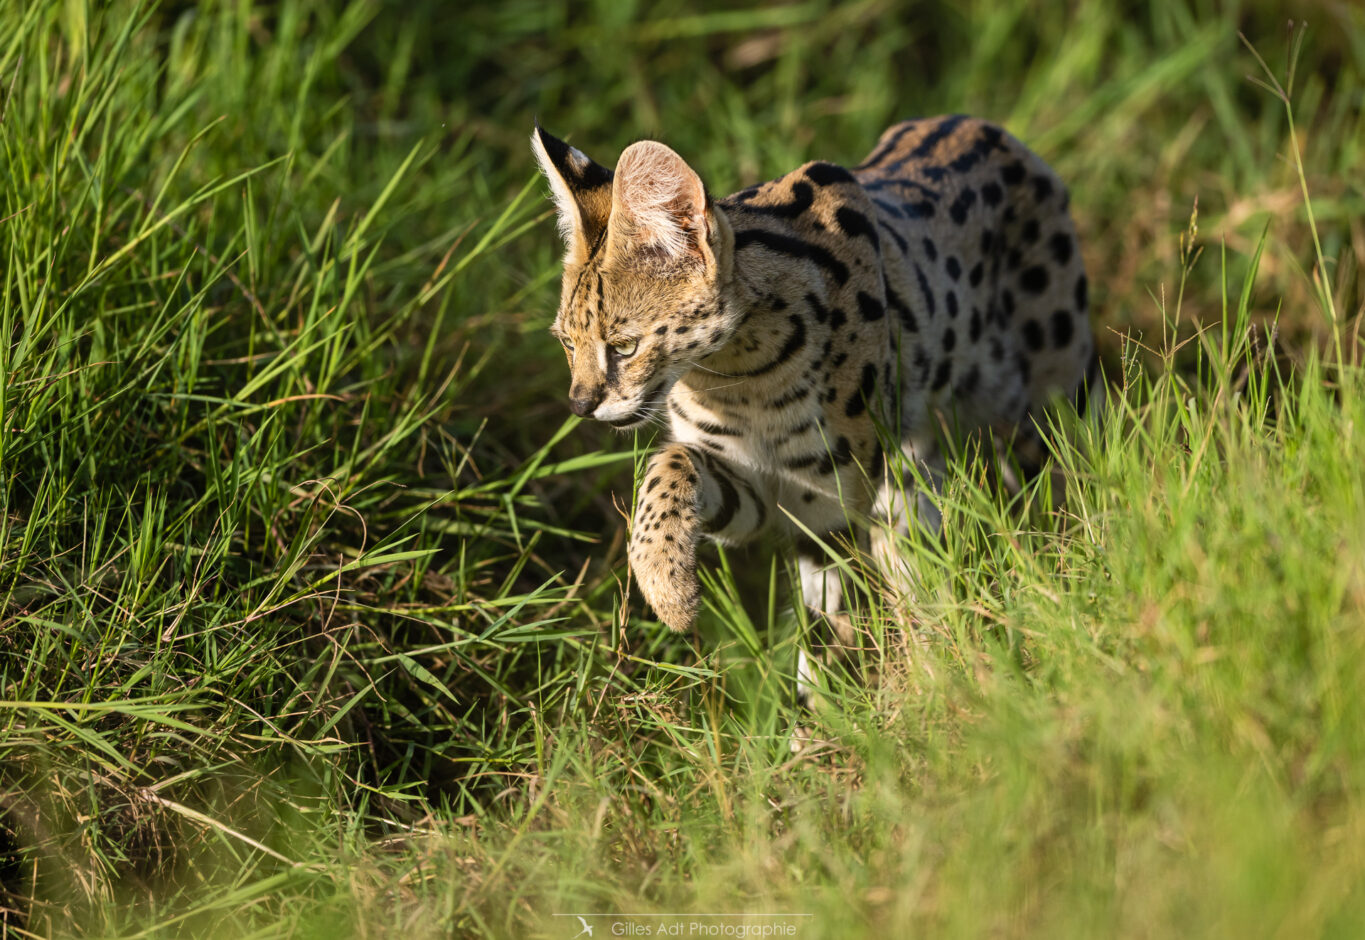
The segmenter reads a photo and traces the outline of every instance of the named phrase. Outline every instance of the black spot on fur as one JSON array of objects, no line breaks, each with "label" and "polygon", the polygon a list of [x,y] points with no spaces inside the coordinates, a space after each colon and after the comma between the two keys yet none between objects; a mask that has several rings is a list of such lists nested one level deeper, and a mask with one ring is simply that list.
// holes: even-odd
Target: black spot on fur
[{"label": "black spot on fur", "polygon": [[1053,194],[1054,188],[1052,181],[1047,177],[1043,175],[1035,175],[1032,180],[1034,191],[1035,199],[1040,202],[1045,200]]},{"label": "black spot on fur", "polygon": [[860,290],[857,295],[857,300],[860,312],[864,320],[869,321],[880,320],[886,312],[882,301]]},{"label": "black spot on fur", "polygon": [[959,279],[962,270],[959,260],[954,256],[949,256],[945,263],[945,268],[950,277],[955,281]]},{"label": "black spot on fur", "polygon": [[847,417],[855,417],[863,413],[875,390],[876,378],[876,367],[869,363],[863,366],[859,388],[849,397],[845,410]]},{"label": "black spot on fur", "polygon": [[960,226],[966,222],[968,212],[975,202],[977,197],[975,190],[965,188],[952,203],[949,210],[951,219]]},{"label": "black spot on fur", "polygon": [[962,154],[950,162],[949,167],[956,172],[964,172],[971,169],[982,158],[982,154],[974,150]]},{"label": "black spot on fur", "polygon": [[969,341],[974,344],[980,339],[982,328],[982,319],[980,310],[974,307],[969,324]]},{"label": "black spot on fur", "polygon": [[668,331],[668,325],[661,325],[655,329],[654,333],[661,336],[666,334]]},{"label": "black spot on fur", "polygon": [[1082,274],[1078,279],[1075,286],[1075,300],[1077,311],[1083,314],[1086,312],[1088,303],[1088,285],[1086,275]]},{"label": "black spot on fur", "polygon": [[784,464],[788,469],[797,470],[805,469],[814,465],[820,461],[823,456],[823,453],[812,453],[784,461]]},{"label": "black spot on fur", "polygon": [[1019,283],[1022,289],[1030,293],[1037,294],[1041,293],[1047,288],[1049,281],[1047,270],[1042,265],[1035,265],[1024,270],[1019,277]]},{"label": "black spot on fur", "polygon": [[934,217],[935,213],[935,207],[932,202],[926,200],[914,203],[907,203],[902,207],[910,219],[926,219]]},{"label": "black spot on fur", "polygon": [[1029,319],[1022,325],[1022,336],[1029,350],[1035,352],[1040,351],[1044,344],[1044,331],[1036,319]]},{"label": "black spot on fur", "polygon": [[1054,312],[1051,318],[1051,328],[1053,344],[1058,348],[1063,348],[1070,344],[1074,334],[1074,319],[1070,311],[1059,309]]},{"label": "black spot on fur", "polygon": [[1040,228],[1036,219],[1029,219],[1023,226],[1021,230],[1021,237],[1029,244],[1036,243],[1040,236]]},{"label": "black spot on fur", "polygon": [[930,389],[936,391],[947,385],[951,378],[951,361],[944,360],[939,363]]},{"label": "black spot on fur", "polygon": [[1053,259],[1060,265],[1066,265],[1070,260],[1073,253],[1073,245],[1071,237],[1065,233],[1056,233],[1050,238],[1048,243]]},{"label": "black spot on fur", "polygon": [[936,128],[924,137],[911,153],[910,158],[918,159],[929,155],[938,145],[942,141],[952,134],[967,116],[958,114],[943,118]]},{"label": "black spot on fur", "polygon": [[865,215],[846,206],[838,209],[836,213],[836,220],[843,232],[850,237],[865,237],[872,243],[874,247],[880,245],[875,229]]},{"label": "black spot on fur", "polygon": [[924,252],[929,261],[934,262],[937,258],[937,249],[933,241],[926,237],[923,241]]},{"label": "black spot on fur", "polygon": [[740,436],[743,432],[739,429],[700,419],[693,419],[690,423],[705,433],[718,436]]},{"label": "black spot on fur", "polygon": [[945,297],[945,304],[949,318],[955,318],[958,314],[959,306],[956,294],[952,291],[948,291]]},{"label": "black spot on fur", "polygon": [[942,348],[945,353],[950,352],[954,348],[956,340],[956,333],[951,327],[944,331],[942,339]]},{"label": "black spot on fur", "polygon": [[936,302],[930,288],[926,277],[922,269],[916,264],[915,269],[918,285],[924,298],[928,316],[933,317],[936,310]]},{"label": "black spot on fur", "polygon": [[912,312],[900,297],[887,287],[887,304],[896,313],[904,330],[908,332],[918,332],[918,324]]},{"label": "black spot on fur", "polygon": [[803,181],[798,181],[791,186],[791,198],[790,202],[759,206],[748,206],[750,211],[774,217],[790,219],[798,217],[810,209],[814,200],[814,190],[809,184]]},{"label": "black spot on fur", "polygon": [[797,388],[792,389],[770,402],[768,407],[774,410],[780,410],[787,407],[796,402],[804,399],[810,394],[811,390],[810,386],[803,385]]},{"label": "black spot on fur", "polygon": [[969,273],[969,283],[973,288],[978,287],[981,283],[983,278],[984,272],[983,264],[979,261]]},{"label": "black spot on fur", "polygon": [[1004,183],[1011,186],[1020,184],[1024,181],[1026,174],[1023,164],[1018,160],[1002,168],[1001,176]]},{"label": "black spot on fur", "polygon": [[806,168],[805,176],[818,185],[824,186],[842,183],[855,183],[856,181],[850,172],[842,166],[826,162],[816,162]]},{"label": "black spot on fur", "polygon": [[987,206],[994,207],[1000,203],[1003,197],[1003,192],[999,184],[993,182],[989,182],[982,187],[981,192],[983,201]]}]

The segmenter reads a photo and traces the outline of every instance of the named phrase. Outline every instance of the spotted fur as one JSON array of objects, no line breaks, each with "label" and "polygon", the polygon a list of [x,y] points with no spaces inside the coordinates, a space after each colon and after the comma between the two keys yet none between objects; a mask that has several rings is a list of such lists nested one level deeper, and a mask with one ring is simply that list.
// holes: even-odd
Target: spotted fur
[{"label": "spotted fur", "polygon": [[[677,154],[656,141],[633,143],[610,171],[536,126],[532,146],[554,193],[567,249],[560,307],[552,332],[563,342],[571,371],[572,410],[624,429],[661,421],[672,438],[648,463],[636,504],[628,552],[636,582],[657,615],[674,630],[691,625],[699,600],[694,558],[700,537],[738,544],[770,529],[823,534],[848,530],[848,519],[874,521],[872,548],[889,574],[898,567],[891,536],[915,520],[937,527],[934,506],[894,471],[905,462],[885,460],[884,442],[895,442],[932,482],[941,471],[940,436],[945,425],[1012,443],[1021,463],[1038,459],[1040,411],[1059,395],[1071,395],[1083,411],[1098,374],[1087,310],[1087,283],[1062,183],[1040,159],[999,127],[972,118],[953,116],[903,122],[888,129],[867,158],[853,169],[818,161],[720,200],[711,200],[697,175]],[[803,591],[810,607],[837,617],[837,586],[812,554],[802,562]]]}]

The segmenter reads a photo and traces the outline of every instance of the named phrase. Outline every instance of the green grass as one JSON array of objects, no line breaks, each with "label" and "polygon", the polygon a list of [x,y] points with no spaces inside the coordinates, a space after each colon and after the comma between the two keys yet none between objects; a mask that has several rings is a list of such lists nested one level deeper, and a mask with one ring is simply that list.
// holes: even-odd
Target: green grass
[{"label": "green grass", "polygon": [[[1308,3],[1292,33],[1270,1],[1113,4],[810,2],[740,10],[683,3],[348,3],[101,4],[0,2],[0,882],[0,934],[18,936],[573,936],[578,912],[788,915],[795,936],[1354,936],[1365,918],[1365,392],[1360,362],[1365,253],[1365,16],[1351,3]],[[914,599],[891,605],[848,566],[869,684],[833,670],[813,715],[792,704],[796,642],[805,625],[770,547],[706,556],[707,608],[695,636],[673,637],[626,595],[621,514],[645,441],[567,419],[563,362],[545,332],[556,302],[558,244],[526,141],[534,117],[605,162],[638,137],[660,136],[695,163],[713,192],[728,192],[816,157],[854,163],[893,119],[962,110],[1004,122],[1069,180],[1112,392],[1109,422],[1058,454],[1065,503],[1047,478],[1013,500],[982,486],[980,466],[960,459],[944,492],[944,537],[906,543],[921,579]],[[788,746],[798,723],[813,737],[798,755]]]}]

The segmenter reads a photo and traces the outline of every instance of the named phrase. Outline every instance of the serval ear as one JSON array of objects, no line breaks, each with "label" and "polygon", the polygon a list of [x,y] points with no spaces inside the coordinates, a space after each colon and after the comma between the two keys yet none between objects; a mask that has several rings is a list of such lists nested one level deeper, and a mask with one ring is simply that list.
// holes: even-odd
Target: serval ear
[{"label": "serval ear", "polygon": [[631,145],[621,154],[612,188],[613,197],[609,229],[611,250],[629,257],[643,250],[653,260],[668,263],[711,263],[713,258],[710,242],[711,227],[708,215],[710,202],[701,179],[679,155],[665,145],[652,141],[641,141]]},{"label": "serval ear", "polygon": [[548,133],[536,122],[531,139],[533,150],[540,168],[550,184],[558,212],[559,231],[566,244],[565,262],[569,264],[583,263],[605,231],[611,208],[611,187],[613,172],[593,161],[581,152]]}]

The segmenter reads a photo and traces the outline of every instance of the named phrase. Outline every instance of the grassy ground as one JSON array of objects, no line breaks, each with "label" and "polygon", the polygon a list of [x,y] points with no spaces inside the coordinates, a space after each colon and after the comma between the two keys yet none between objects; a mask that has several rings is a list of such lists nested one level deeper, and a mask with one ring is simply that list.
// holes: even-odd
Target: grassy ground
[{"label": "grassy ground", "polygon": [[[1365,256],[1365,13],[1333,0],[1302,5],[1292,30],[1271,1],[1128,4],[813,2],[740,10],[682,2],[452,5],[436,2],[7,3],[0,10],[0,933],[17,936],[573,936],[577,913],[635,913],[634,932],[764,924],[800,936],[1355,936],[1365,919],[1365,393],[1359,366]],[[781,562],[760,549],[709,558],[708,610],[695,636],[667,636],[624,591],[621,500],[647,443],[567,420],[563,363],[545,332],[556,300],[558,247],[526,141],[533,116],[607,162],[634,138],[658,135],[695,162],[714,192],[728,192],[816,157],[855,162],[893,119],[963,110],[1005,122],[1070,181],[1113,393],[1112,421],[1058,457],[1069,495],[1064,508],[1045,485],[1007,503],[964,458],[944,494],[945,537],[906,544],[924,579],[914,603],[894,610],[849,569],[876,684],[833,676],[816,715],[792,707],[792,674],[801,616],[790,609]],[[794,756],[788,742],[800,722],[814,741]]]}]

